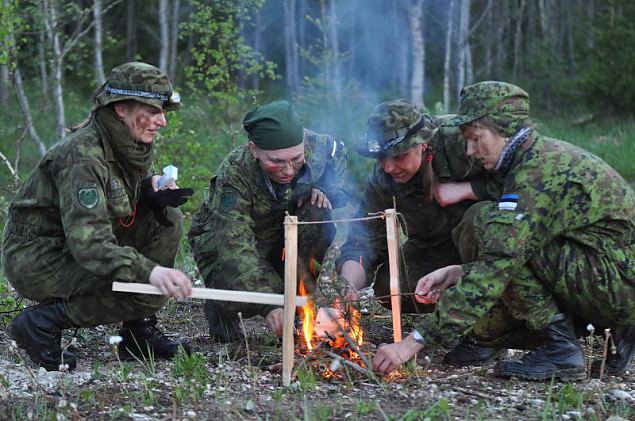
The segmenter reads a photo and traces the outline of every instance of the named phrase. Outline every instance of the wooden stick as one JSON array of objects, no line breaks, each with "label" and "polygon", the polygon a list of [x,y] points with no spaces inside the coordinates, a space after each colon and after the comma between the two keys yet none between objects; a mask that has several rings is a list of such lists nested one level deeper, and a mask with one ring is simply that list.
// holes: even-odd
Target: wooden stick
[{"label": "wooden stick", "polygon": [[283,359],[283,363],[282,380],[283,386],[289,386],[291,381],[291,373],[293,368],[294,358],[294,326],[297,288],[297,255],[298,221],[296,216],[287,215],[284,222],[285,234],[285,266],[284,279],[285,283],[284,304],[283,327],[282,341]]},{"label": "wooden stick", "polygon": [[[226,290],[206,288],[192,288],[192,298],[209,299],[224,301],[242,302],[282,306],[284,303],[284,295],[280,294],[264,293],[233,290]],[[163,295],[161,291],[156,287],[150,284],[134,283],[113,282],[112,287],[113,291],[148,294],[159,295]],[[301,307],[306,305],[307,301],[307,297],[297,296],[295,299],[295,304]]]},{"label": "wooden stick", "polygon": [[339,360],[346,365],[347,365],[352,368],[359,372],[364,374],[369,375],[369,370],[363,368],[357,364],[330,351],[324,350],[320,351],[327,356],[331,358]]},{"label": "wooden stick", "polygon": [[389,260],[390,287],[394,343],[402,341],[401,318],[401,301],[399,287],[399,272],[398,251],[397,222],[395,209],[385,209],[386,221],[387,241]]}]

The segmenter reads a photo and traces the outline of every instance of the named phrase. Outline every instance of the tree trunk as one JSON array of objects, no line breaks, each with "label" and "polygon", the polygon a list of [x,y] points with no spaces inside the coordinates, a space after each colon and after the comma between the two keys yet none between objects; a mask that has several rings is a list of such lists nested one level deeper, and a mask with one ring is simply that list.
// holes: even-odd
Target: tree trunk
[{"label": "tree trunk", "polygon": [[[259,55],[261,53],[262,43],[262,28],[261,7],[256,12],[255,20],[255,24],[253,38],[253,51],[255,55]],[[251,81],[252,89],[259,90],[260,82],[260,77],[259,72],[254,72],[251,77]]]},{"label": "tree trunk", "polygon": [[443,91],[443,104],[444,112],[448,113],[450,109],[450,75],[451,69],[452,43],[453,28],[454,14],[455,0],[449,0],[448,15],[446,34],[444,68]]},{"label": "tree trunk", "polygon": [[493,77],[498,80],[502,79],[503,70],[506,65],[507,56],[506,52],[507,46],[505,42],[507,30],[509,26],[509,2],[502,2],[498,10],[497,17],[494,21],[496,30],[495,53],[495,63],[493,69]]},{"label": "tree trunk", "polygon": [[176,83],[177,67],[178,41],[178,31],[180,8],[180,0],[174,0],[173,4],[171,20],[171,25],[170,40],[169,44],[170,46],[169,59],[168,72],[168,76],[173,85]]},{"label": "tree trunk", "polygon": [[103,68],[103,63],[102,52],[103,48],[102,37],[102,0],[94,0],[93,8],[94,24],[94,64],[95,76],[99,86],[106,82]]},{"label": "tree trunk", "polygon": [[[299,13],[298,36],[299,48],[305,49],[307,45],[306,35],[307,9],[307,5],[306,0],[299,0]],[[307,71],[307,63],[305,55],[299,55],[298,59],[298,63],[299,75],[300,80],[306,75]]]},{"label": "tree trunk", "polygon": [[594,45],[594,39],[593,32],[594,34],[593,26],[595,14],[594,0],[586,0],[586,10],[585,8],[587,22],[586,39],[586,44],[588,49],[593,49]]},{"label": "tree trunk", "polygon": [[466,62],[469,55],[467,51],[469,48],[469,37],[470,15],[470,0],[460,0],[458,38],[458,53],[456,79],[456,94],[457,101],[460,100],[460,93],[465,84],[467,70]]},{"label": "tree trunk", "polygon": [[169,49],[169,23],[168,0],[159,0],[159,19],[160,41],[160,45],[159,68],[166,72],[168,71]]},{"label": "tree trunk", "polygon": [[295,0],[283,0],[283,3],[285,19],[284,37],[285,43],[285,69],[288,89],[295,94],[299,86],[299,76],[296,31],[296,15]]},{"label": "tree trunk", "polygon": [[409,22],[412,44],[412,74],[410,86],[410,97],[419,107],[424,108],[424,102],[425,62],[425,49],[422,28],[423,10],[424,0],[414,0],[409,13]]},{"label": "tree trunk", "polygon": [[357,24],[358,4],[358,0],[350,0],[350,28],[348,50],[349,53],[347,71],[347,79],[350,80],[354,78],[356,49],[357,49],[356,43],[358,35],[357,32]]},{"label": "tree trunk", "polygon": [[332,77],[334,98],[338,108],[341,104],[342,96],[341,63],[339,44],[339,38],[337,28],[337,19],[336,0],[330,0],[328,10],[329,16],[328,20],[329,36],[329,43],[333,58],[332,64],[331,62],[333,79]]},{"label": "tree trunk", "polygon": [[126,27],[127,39],[127,62],[134,61],[137,53],[137,32],[135,10],[135,0],[127,0]]},{"label": "tree trunk", "polygon": [[53,51],[52,66],[52,82],[53,98],[55,107],[56,121],[56,133],[59,141],[65,139],[66,134],[65,127],[65,110],[63,98],[63,89],[62,85],[63,77],[63,54],[61,46],[60,37],[57,31],[58,26],[57,7],[53,1],[49,0],[45,0],[42,4],[44,15],[44,21],[49,40],[51,42]]},{"label": "tree trunk", "polygon": [[10,83],[9,72],[9,68],[7,64],[2,64],[0,67],[0,105],[6,106],[9,100],[9,89]]},{"label": "tree trunk", "polygon": [[46,45],[46,36],[45,31],[39,31],[38,53],[39,63],[39,69],[41,85],[41,88],[43,96],[43,100],[48,104],[49,93],[49,83],[47,66]]},{"label": "tree trunk", "polygon": [[[395,57],[389,60],[395,64],[396,68],[398,95],[404,97],[411,97],[409,73],[410,69],[410,44],[407,42],[396,42]],[[392,40],[399,39],[403,36],[404,24],[410,25],[409,17],[405,11],[411,9],[413,0],[395,0],[392,4],[391,12],[392,20],[388,25],[393,28],[390,36],[392,36]]]},{"label": "tree trunk", "polygon": [[492,29],[494,12],[494,7],[490,7],[485,18],[485,24],[487,29],[484,36],[484,55],[483,59],[484,79],[492,79],[492,52],[493,46],[495,39],[495,33]]},{"label": "tree trunk", "polygon": [[30,136],[35,142],[41,157],[46,153],[46,146],[39,136],[34,126],[30,111],[28,100],[24,90],[20,69],[17,62],[14,71],[14,82],[19,104],[23,115],[24,123]]},{"label": "tree trunk", "polygon": [[526,6],[526,0],[521,0],[519,8],[516,15],[516,24],[514,40],[514,57],[512,75],[514,81],[518,80],[520,76],[521,51],[522,41],[522,24],[524,17],[524,10]]}]

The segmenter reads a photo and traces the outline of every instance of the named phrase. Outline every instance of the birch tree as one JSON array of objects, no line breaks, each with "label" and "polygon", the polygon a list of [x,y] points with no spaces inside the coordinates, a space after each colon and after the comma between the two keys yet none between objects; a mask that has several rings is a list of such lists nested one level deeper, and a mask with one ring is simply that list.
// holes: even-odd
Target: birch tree
[{"label": "birch tree", "polygon": [[105,81],[105,77],[103,67],[103,63],[102,52],[103,48],[102,37],[102,0],[94,0],[93,5],[94,27],[94,66],[96,79],[101,86]]},{"label": "birch tree", "polygon": [[516,26],[514,38],[514,54],[512,74],[514,81],[518,79],[520,72],[520,65],[522,57],[521,53],[522,39],[522,24],[524,17],[524,12],[526,5],[526,0],[521,0],[520,3],[516,18]]},{"label": "birch tree", "polygon": [[460,0],[458,38],[457,66],[456,77],[456,90],[457,99],[458,101],[461,90],[466,83],[466,74],[469,73],[471,78],[471,58],[469,40],[470,16],[470,0]]},{"label": "birch tree", "polygon": [[168,75],[173,84],[176,80],[177,66],[178,44],[178,31],[180,8],[180,0],[173,0],[171,17],[170,22],[170,35],[169,46],[170,44],[169,54]]},{"label": "birch tree", "polygon": [[43,141],[42,141],[35,128],[31,114],[28,99],[25,93],[20,68],[16,62],[14,70],[14,80],[15,88],[19,104],[23,117],[25,127],[31,137],[36,145],[40,156],[43,156],[46,152],[47,148]]},{"label": "birch tree", "polygon": [[450,78],[451,66],[452,46],[453,24],[454,16],[455,0],[449,0],[448,15],[446,34],[444,68],[443,91],[443,108],[445,113],[448,113],[450,109]]},{"label": "birch tree", "polygon": [[127,0],[126,3],[127,7],[126,12],[126,49],[127,61],[133,61],[137,53],[137,31],[135,11],[135,0]]},{"label": "birch tree", "polygon": [[424,102],[425,62],[425,48],[422,29],[422,25],[424,0],[413,0],[409,12],[409,22],[412,44],[412,73],[410,85],[410,99],[416,103],[419,107],[424,107]]},{"label": "birch tree", "polygon": [[285,52],[285,69],[287,86],[291,92],[296,92],[299,86],[299,73],[298,54],[296,30],[296,4],[295,0],[283,0],[284,16],[285,25],[284,30]]},{"label": "birch tree", "polygon": [[160,36],[160,48],[159,65],[158,67],[162,70],[167,72],[168,68],[169,52],[169,41],[168,0],[160,0],[158,12]]},{"label": "birch tree", "polygon": [[[330,0],[328,10],[329,45],[333,56],[333,60],[331,68],[332,72],[332,79],[331,77],[332,86],[335,102],[338,107],[341,105],[342,97],[341,61],[341,58],[339,44],[339,37],[337,29],[338,25],[338,20],[336,8],[337,0]],[[329,71],[328,67],[326,70]]]}]

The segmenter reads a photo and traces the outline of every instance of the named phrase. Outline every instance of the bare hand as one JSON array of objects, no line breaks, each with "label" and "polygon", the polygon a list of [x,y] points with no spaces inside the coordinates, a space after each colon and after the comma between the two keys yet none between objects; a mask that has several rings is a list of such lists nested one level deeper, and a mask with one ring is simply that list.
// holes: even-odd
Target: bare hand
[{"label": "bare hand", "polygon": [[268,313],[266,317],[266,321],[270,329],[274,335],[278,336],[282,336],[283,328],[283,317],[284,313],[282,308],[277,308],[272,310]]},{"label": "bare hand", "polygon": [[415,292],[415,299],[419,302],[426,304],[433,302],[437,302],[440,298],[444,290],[456,284],[463,273],[462,265],[451,265],[434,271],[426,275],[419,280]]},{"label": "bare hand", "polygon": [[476,200],[478,199],[473,192],[470,182],[435,182],[433,188],[434,198],[441,207],[445,207],[465,200]]},{"label": "bare hand", "polygon": [[189,278],[181,271],[175,269],[159,266],[155,266],[150,273],[149,283],[159,288],[163,295],[174,298],[179,297],[186,297],[192,295],[192,284]]},{"label": "bare hand", "polygon": [[391,344],[384,344],[380,345],[372,361],[373,371],[380,373],[387,374],[398,368],[402,364],[411,359],[417,352],[423,348],[423,345],[415,341],[411,335],[400,342]]},{"label": "bare hand", "polygon": [[[310,204],[319,208],[323,208],[332,209],[332,205],[325,193],[320,190],[316,188],[312,188],[311,195]],[[303,203],[303,199],[299,199],[297,203],[298,207],[301,207]]]}]

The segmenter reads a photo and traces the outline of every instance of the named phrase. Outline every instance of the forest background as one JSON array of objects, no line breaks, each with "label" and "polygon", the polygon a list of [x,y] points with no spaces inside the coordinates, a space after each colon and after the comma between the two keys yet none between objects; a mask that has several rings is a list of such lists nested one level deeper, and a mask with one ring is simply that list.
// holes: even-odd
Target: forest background
[{"label": "forest background", "polygon": [[397,97],[410,98],[431,114],[455,113],[461,88],[468,83],[491,79],[508,81],[524,87],[532,98],[532,113],[543,133],[576,143],[604,158],[627,178],[635,178],[632,159],[635,154],[633,111],[635,104],[635,3],[627,0],[219,0],[104,0],[58,1],[1,0],[0,11],[0,150],[4,164],[0,166],[0,203],[2,209],[48,147],[66,136],[65,128],[83,119],[90,112],[92,92],[107,79],[110,68],[129,60],[147,61],[167,71],[184,104],[180,112],[168,114],[169,124],[157,141],[156,169],[172,163],[180,168],[180,185],[195,188],[199,194],[185,208],[191,212],[199,205],[202,191],[224,154],[246,140],[240,121],[247,110],[272,99],[285,98],[294,101],[308,129],[332,134],[349,145],[352,183],[362,184],[372,162],[353,153],[355,143],[362,137],[367,116],[378,102]]}]

